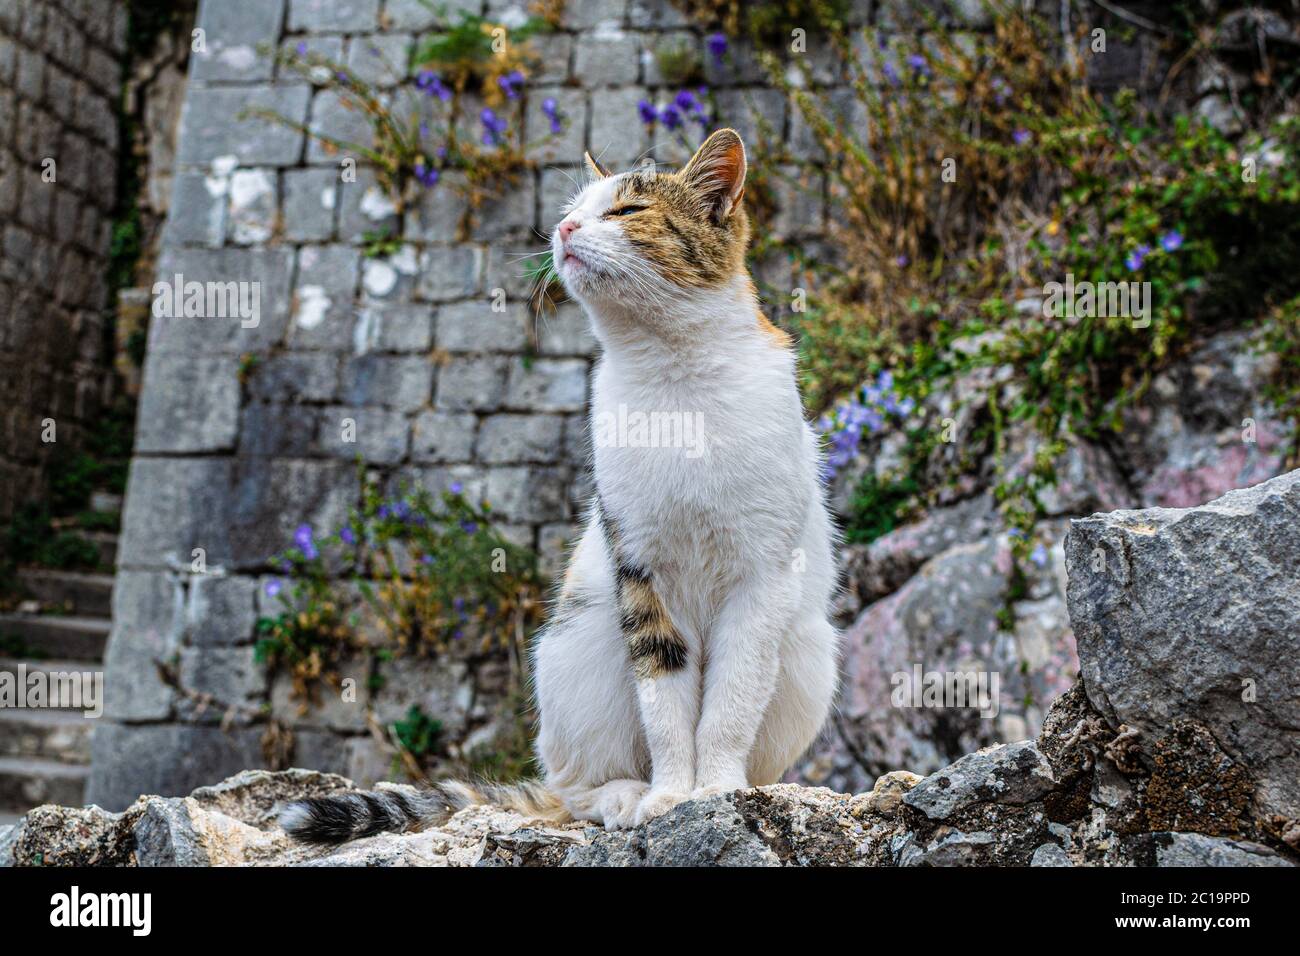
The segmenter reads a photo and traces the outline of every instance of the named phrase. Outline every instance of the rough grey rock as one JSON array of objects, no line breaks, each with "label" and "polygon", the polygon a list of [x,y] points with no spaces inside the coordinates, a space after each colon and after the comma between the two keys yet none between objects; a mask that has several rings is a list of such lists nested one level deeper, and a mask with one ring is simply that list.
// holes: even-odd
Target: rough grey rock
[{"label": "rough grey rock", "polygon": [[1201,724],[1229,757],[1256,780],[1255,799],[1259,813],[1293,821],[1300,816],[1300,701],[1295,694],[1300,672],[1300,470],[1194,508],[1113,512],[1073,521],[1066,546],[1070,614],[1078,642],[1083,679],[1092,703],[1114,728],[1128,727],[1139,757],[1148,768],[1155,764],[1158,744],[1182,718]]},{"label": "rough grey rock", "polygon": [[1055,843],[1046,843],[1035,850],[1030,862],[1030,866],[1041,867],[1070,867],[1074,865],[1062,848]]},{"label": "rough grey rock", "polygon": [[992,802],[1023,805],[1041,798],[1057,787],[1051,766],[1032,740],[986,748],[962,758],[950,766],[920,781],[903,796],[903,803],[920,811],[932,820],[943,820],[976,803]]},{"label": "rough grey rock", "polygon": [[1196,833],[1177,833],[1161,832],[1152,835],[1157,865],[1169,867],[1204,866],[1267,866],[1271,867],[1294,865],[1267,846],[1245,841],[1238,841]]},{"label": "rough grey rock", "polygon": [[[1049,704],[1069,687],[1078,669],[1065,608],[1062,552],[1050,538],[1061,534],[1055,527],[1043,526],[1042,566],[1027,566],[1026,599],[1013,604],[1013,627],[1008,632],[1000,618],[1011,581],[1012,563],[1009,536],[989,534],[973,541],[944,546],[937,544],[958,530],[918,529],[914,545],[924,551],[933,546],[943,548],[896,591],[866,607],[844,634],[843,682],[838,706],[837,737],[820,747],[807,778],[841,789],[863,789],[879,774],[900,766],[925,774],[977,748],[1028,738],[1038,732]],[[983,710],[952,700],[945,706],[917,706],[929,674],[980,679],[997,705]]]}]

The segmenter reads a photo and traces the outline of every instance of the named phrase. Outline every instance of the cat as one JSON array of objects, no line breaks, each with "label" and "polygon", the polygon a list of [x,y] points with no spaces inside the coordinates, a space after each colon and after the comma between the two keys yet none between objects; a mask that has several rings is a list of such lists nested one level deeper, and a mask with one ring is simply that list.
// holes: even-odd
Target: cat
[{"label": "cat", "polygon": [[394,789],[310,799],[287,807],[281,823],[295,838],[331,843],[386,830],[419,829],[470,803],[493,802],[548,820],[588,819],[612,829],[641,825],[686,800],[777,782],[811,743],[829,714],[837,683],[839,637],[828,616],[836,579],[833,526],[823,496],[819,439],[803,418],[791,340],[763,316],[745,261],[750,226],[742,202],[746,173],[745,147],[736,131],[715,131],[678,173],[646,169],[615,175],[585,155],[590,180],[569,205],[552,236],[552,260],[565,289],[586,309],[601,349],[592,385],[592,422],[689,416],[697,425],[691,441],[635,440],[628,429],[600,429],[593,437],[595,493],[549,620],[535,643],[533,671],[539,720],[536,748],[544,779],[513,786],[478,786],[449,781],[424,792]]}]

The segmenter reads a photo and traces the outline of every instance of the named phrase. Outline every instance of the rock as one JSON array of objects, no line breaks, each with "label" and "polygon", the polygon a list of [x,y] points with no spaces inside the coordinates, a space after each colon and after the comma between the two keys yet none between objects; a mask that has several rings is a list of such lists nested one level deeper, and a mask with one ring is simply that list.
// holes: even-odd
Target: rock
[{"label": "rock", "polygon": [[1123,450],[1140,505],[1182,508],[1206,502],[1236,488],[1249,486],[1282,473],[1288,426],[1263,399],[1276,358],[1259,349],[1247,331],[1229,331],[1210,338],[1189,357],[1156,376],[1145,401],[1124,414]]},{"label": "rock", "polygon": [[893,771],[882,775],[877,779],[872,790],[867,796],[867,807],[875,812],[884,815],[892,815],[901,803],[905,794],[923,779],[920,776],[909,771]]},{"label": "rock", "polygon": [[[880,774],[901,765],[928,774],[976,748],[1022,739],[1036,734],[1052,701],[1069,687],[1078,669],[1064,601],[1063,557],[1051,538],[1058,529],[1043,525],[1042,563],[1026,566],[1025,599],[1011,605],[1012,629],[1006,631],[1003,619],[1012,582],[1011,541],[1005,533],[945,548],[899,589],[866,608],[844,635],[843,683],[838,703],[837,736],[823,745],[817,755],[829,769],[808,778],[838,789],[862,790]],[[976,707],[955,698],[926,703],[923,693],[926,681],[959,682],[968,687],[973,678],[993,705]]]},{"label": "rock", "polygon": [[[1197,736],[1189,725],[1203,726],[1206,738],[1253,779],[1255,812],[1293,821],[1300,817],[1300,701],[1294,694],[1300,674],[1300,470],[1194,508],[1113,512],[1073,521],[1066,545],[1069,611],[1077,638],[1083,679],[1090,700],[1112,728],[1129,727],[1131,746],[1146,769],[1156,769],[1162,741],[1172,735]],[[1174,753],[1187,753],[1187,739],[1171,745]]]},{"label": "rock", "polygon": [[1037,867],[1073,867],[1073,863],[1061,847],[1053,843],[1046,843],[1036,849],[1031,859],[1030,865]]},{"label": "rock", "polygon": [[886,533],[868,544],[850,545],[843,549],[845,589],[850,601],[845,608],[854,613],[863,606],[894,592],[919,570],[924,563],[954,545],[971,543],[996,531],[999,524],[991,495],[981,495],[951,506],[932,510],[921,520]]},{"label": "rock", "polygon": [[1151,835],[1155,850],[1155,865],[1168,867],[1205,866],[1267,866],[1295,866],[1268,847],[1255,843],[1232,840],[1195,833],[1158,832]]},{"label": "rock", "polygon": [[1050,764],[1032,740],[986,748],[962,758],[947,768],[920,781],[903,796],[901,801],[925,814],[930,820],[944,820],[977,803],[1026,804],[1043,797],[1054,789],[1057,783]]},{"label": "rock", "polygon": [[[1037,739],[986,746],[922,777],[907,771],[884,772],[869,793],[854,795],[784,783],[685,802],[641,827],[612,833],[583,821],[557,825],[493,806],[469,807],[423,832],[379,835],[326,849],[295,844],[277,827],[276,811],[285,801],[354,787],[346,778],[309,771],[247,771],[184,797],[142,796],[122,812],[42,806],[0,833],[0,865],[371,866],[1294,866],[1300,839],[1296,687],[1300,680],[1300,595],[1296,574],[1300,543],[1300,470],[1193,509],[1114,512],[1072,522],[1067,548],[1069,612],[1079,639],[1082,679],[1052,703]],[[896,597],[891,614],[908,624],[883,633],[899,653],[932,649],[973,627],[961,601],[983,593],[971,579],[999,562],[992,540],[949,548],[925,566],[925,601],[904,591],[873,605],[855,628],[863,641],[881,636],[862,623]],[[1024,582],[1025,604],[1041,614],[1059,588],[1059,576],[1044,568]],[[940,634],[938,645],[907,640]]]}]

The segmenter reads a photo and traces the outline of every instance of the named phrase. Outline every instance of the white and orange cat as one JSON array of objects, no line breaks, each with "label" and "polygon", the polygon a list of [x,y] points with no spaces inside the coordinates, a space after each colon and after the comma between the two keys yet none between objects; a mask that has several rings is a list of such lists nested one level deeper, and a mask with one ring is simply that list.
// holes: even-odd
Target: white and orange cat
[{"label": "white and orange cat", "polygon": [[593,179],[573,200],[552,236],[552,257],[566,290],[586,308],[602,348],[593,383],[592,421],[698,422],[692,442],[634,440],[627,429],[603,430],[593,443],[596,494],[550,621],[534,645],[542,781],[506,787],[444,783],[420,794],[390,789],[293,803],[281,817],[286,829],[301,839],[330,843],[385,830],[418,829],[471,802],[495,802],[550,819],[579,818],[618,828],[640,824],[691,798],[776,782],[808,746],[828,716],[836,684],[838,637],[827,616],[835,579],[832,528],[819,482],[819,441],[803,418],[790,342],[762,316],[744,260],[750,225],[741,203],[747,167],[744,146],[734,130],[711,135],[681,171],[611,174],[586,157]]}]

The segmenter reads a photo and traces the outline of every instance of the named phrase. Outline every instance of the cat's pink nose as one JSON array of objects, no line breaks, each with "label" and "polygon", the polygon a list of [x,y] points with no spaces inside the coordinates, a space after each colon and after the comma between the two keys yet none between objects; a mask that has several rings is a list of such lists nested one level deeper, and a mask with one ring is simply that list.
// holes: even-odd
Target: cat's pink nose
[{"label": "cat's pink nose", "polygon": [[565,220],[558,227],[559,234],[562,241],[567,241],[572,232],[580,228],[580,224],[576,221],[572,220]]}]

